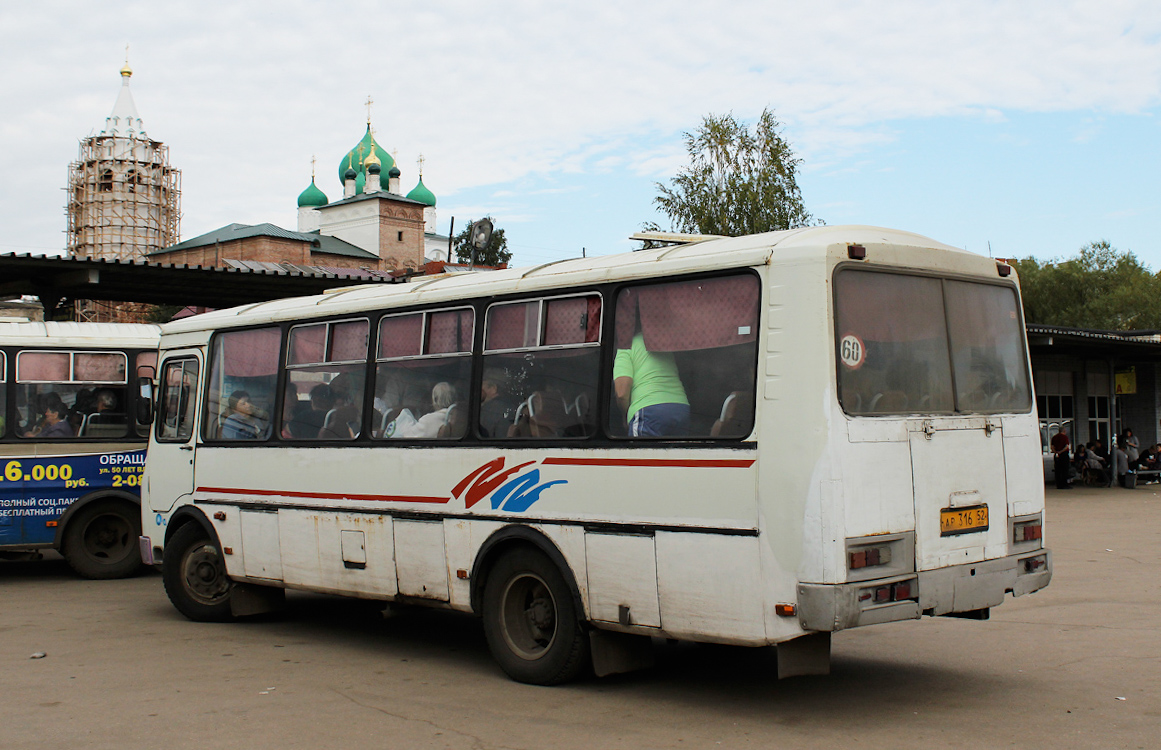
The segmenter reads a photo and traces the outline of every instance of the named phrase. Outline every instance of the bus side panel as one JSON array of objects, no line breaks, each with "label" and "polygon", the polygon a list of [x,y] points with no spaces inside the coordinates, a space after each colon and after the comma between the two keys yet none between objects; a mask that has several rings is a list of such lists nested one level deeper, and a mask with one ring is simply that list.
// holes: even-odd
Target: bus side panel
[{"label": "bus side panel", "polygon": [[693,638],[713,633],[715,640],[728,643],[749,644],[765,642],[765,636],[759,543],[756,537],[730,536],[661,531],[656,534],[657,582],[662,627],[670,636]]},{"label": "bus side panel", "polygon": [[389,598],[397,594],[393,525],[390,516],[370,514],[321,512],[311,510],[281,509],[279,515],[283,575],[286,585],[337,593]]}]

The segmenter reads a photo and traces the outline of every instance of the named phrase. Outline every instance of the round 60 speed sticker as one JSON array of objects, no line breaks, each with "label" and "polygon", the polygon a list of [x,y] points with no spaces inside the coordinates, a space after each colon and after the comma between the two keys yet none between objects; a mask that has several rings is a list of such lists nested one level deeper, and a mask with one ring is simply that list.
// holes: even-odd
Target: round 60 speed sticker
[{"label": "round 60 speed sticker", "polygon": [[864,364],[866,356],[866,350],[863,342],[857,335],[849,334],[842,337],[840,341],[840,358],[842,363],[849,369],[858,369]]}]

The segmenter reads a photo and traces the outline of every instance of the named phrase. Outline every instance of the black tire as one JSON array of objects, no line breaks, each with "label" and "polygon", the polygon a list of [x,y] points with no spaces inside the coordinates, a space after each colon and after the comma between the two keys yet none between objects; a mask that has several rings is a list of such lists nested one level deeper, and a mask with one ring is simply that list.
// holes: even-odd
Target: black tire
[{"label": "black tire", "polygon": [[482,606],[484,631],[492,654],[505,673],[518,682],[542,685],[555,685],[575,679],[589,666],[589,638],[583,627],[570,586],[557,566],[542,553],[532,548],[520,548],[503,554],[490,571],[485,584]]},{"label": "black tire", "polygon": [[67,523],[62,540],[62,553],[71,567],[81,576],[91,579],[104,579],[123,578],[136,574],[142,567],[138,540],[141,533],[140,507],[125,501],[108,500],[93,502],[80,509]]},{"label": "black tire", "polygon": [[178,529],[170,539],[164,551],[162,567],[164,587],[169,598],[177,610],[191,620],[202,622],[225,622],[233,619],[230,603],[231,585],[217,540],[211,539],[205,530],[195,521],[190,521]]}]

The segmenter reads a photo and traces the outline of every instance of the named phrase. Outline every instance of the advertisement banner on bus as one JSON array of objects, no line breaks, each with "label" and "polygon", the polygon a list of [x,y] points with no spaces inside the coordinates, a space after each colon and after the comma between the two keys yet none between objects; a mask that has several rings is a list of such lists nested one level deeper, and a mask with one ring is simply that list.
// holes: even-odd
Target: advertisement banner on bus
[{"label": "advertisement banner on bus", "polygon": [[0,460],[0,544],[9,543],[41,544],[53,542],[58,520],[71,504],[84,495],[97,489],[112,488],[138,495],[145,458],[145,450],[98,454],[66,455]]}]

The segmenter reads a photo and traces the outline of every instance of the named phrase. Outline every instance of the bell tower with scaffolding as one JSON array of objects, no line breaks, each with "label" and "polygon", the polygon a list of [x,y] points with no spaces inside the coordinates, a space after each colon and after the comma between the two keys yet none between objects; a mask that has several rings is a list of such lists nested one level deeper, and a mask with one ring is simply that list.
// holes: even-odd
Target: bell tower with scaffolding
[{"label": "bell tower with scaffolding", "polygon": [[121,70],[122,86],[111,114],[101,132],[81,140],[78,160],[70,164],[67,211],[67,250],[70,257],[117,260],[143,260],[147,254],[180,241],[180,171],[170,166],[168,147],[146,135],[129,88],[132,71],[127,62]]}]

